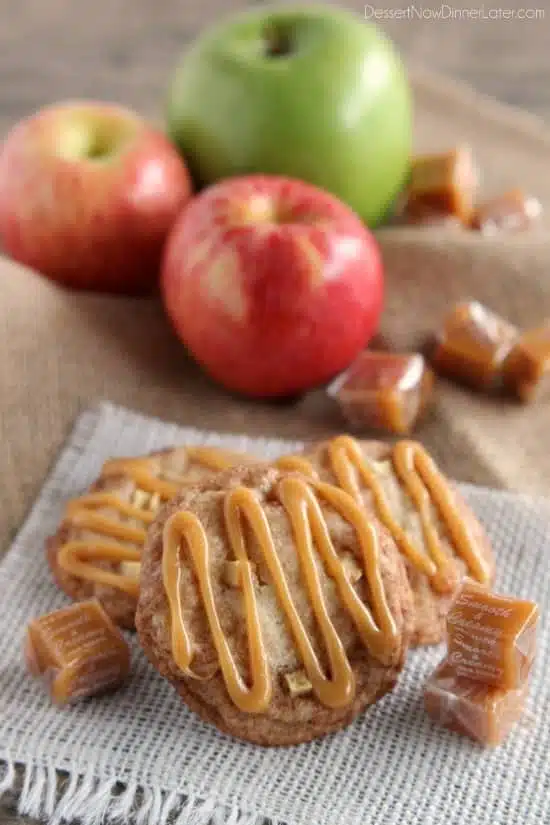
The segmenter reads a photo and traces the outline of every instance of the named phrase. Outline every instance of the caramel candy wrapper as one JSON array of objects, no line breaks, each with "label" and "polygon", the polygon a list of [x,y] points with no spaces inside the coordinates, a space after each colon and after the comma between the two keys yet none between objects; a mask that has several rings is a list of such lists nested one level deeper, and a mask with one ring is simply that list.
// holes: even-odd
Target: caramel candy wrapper
[{"label": "caramel candy wrapper", "polygon": [[506,690],[456,676],[452,666],[446,658],[438,667],[428,680],[424,689],[424,703],[427,712],[436,722],[452,731],[469,737],[485,746],[493,747],[502,743],[523,713],[528,689],[527,680],[517,689]]},{"label": "caramel candy wrapper", "polygon": [[547,393],[550,387],[550,322],[544,326],[528,331],[521,336],[510,352],[504,364],[503,374],[505,385],[524,402],[528,402]]},{"label": "caramel candy wrapper", "polygon": [[338,403],[350,427],[356,430],[372,429],[399,434],[409,434],[430,402],[433,386],[433,374],[422,355],[363,351],[345,372],[332,382],[327,391]]},{"label": "caramel candy wrapper", "polygon": [[444,319],[443,328],[437,336],[431,355],[431,362],[437,372],[476,389],[489,390],[502,381],[503,365],[518,337],[518,329],[476,301],[458,303]]},{"label": "caramel candy wrapper", "polygon": [[536,604],[492,593],[472,582],[467,581],[455,601],[448,615],[447,624],[448,661],[458,676],[504,689],[519,689],[527,679],[535,656],[536,648],[536,634],[539,612]]},{"label": "caramel candy wrapper", "polygon": [[96,600],[72,604],[69,608],[59,610],[33,620],[28,626],[25,651],[27,665],[31,674],[42,678],[54,702],[60,705],[116,688],[127,678],[130,668],[130,650],[122,635]]},{"label": "caramel candy wrapper", "polygon": [[509,232],[522,231],[531,227],[542,214],[542,206],[536,198],[527,196],[521,189],[513,189],[497,197],[480,204],[471,215],[470,227],[487,235],[493,235],[502,232]]},{"label": "caramel candy wrapper", "polygon": [[406,220],[412,223],[433,223],[437,216],[453,216],[462,222],[468,221],[472,212],[475,194],[478,183],[478,175],[474,165],[470,148],[460,147],[444,153],[417,156],[412,159],[409,183],[407,190],[407,198],[403,213]]}]

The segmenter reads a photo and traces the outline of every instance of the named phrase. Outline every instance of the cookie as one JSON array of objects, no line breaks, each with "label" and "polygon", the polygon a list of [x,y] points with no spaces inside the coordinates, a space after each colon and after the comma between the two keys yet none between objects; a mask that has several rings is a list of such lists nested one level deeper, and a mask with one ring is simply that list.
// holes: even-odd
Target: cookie
[{"label": "cookie", "polygon": [[252,460],[244,454],[216,448],[184,446],[138,458],[114,459],[106,462],[98,479],[86,494],[69,502],[57,533],[48,540],[46,547],[47,559],[57,585],[75,601],[97,597],[109,615],[118,625],[133,629],[139,584],[141,550],[148,527],[161,505],[172,498],[185,483],[200,480],[222,469]]},{"label": "cookie", "polygon": [[405,660],[412,619],[412,599],[403,560],[390,534],[347,494],[330,485],[311,482],[299,475],[264,466],[236,468],[186,488],[161,512],[149,531],[142,558],[142,579],[136,622],[141,644],[156,669],[171,682],[187,706],[226,734],[263,745],[290,745],[305,742],[342,728],[394,686]]},{"label": "cookie", "polygon": [[490,543],[482,527],[453,484],[447,480],[423,446],[417,442],[402,440],[393,445],[375,441],[359,441],[349,436],[343,435],[308,447],[302,455],[282,458],[275,464],[282,468],[297,470],[315,478],[337,485],[348,492],[370,512],[374,512],[392,535],[405,560],[415,606],[415,624],[411,645],[425,645],[438,643],[444,639],[446,615],[463,577],[468,576],[482,584],[490,585],[494,578],[495,564]]}]

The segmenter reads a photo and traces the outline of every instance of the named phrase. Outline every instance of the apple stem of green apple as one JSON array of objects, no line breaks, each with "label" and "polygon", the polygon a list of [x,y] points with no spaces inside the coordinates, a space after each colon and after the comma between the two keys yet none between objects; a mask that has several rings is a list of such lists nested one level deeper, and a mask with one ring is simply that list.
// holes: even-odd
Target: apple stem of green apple
[{"label": "apple stem of green apple", "polygon": [[283,57],[289,55],[292,50],[292,44],[288,33],[277,26],[273,25],[266,29],[265,36],[265,47],[266,55],[270,57]]}]

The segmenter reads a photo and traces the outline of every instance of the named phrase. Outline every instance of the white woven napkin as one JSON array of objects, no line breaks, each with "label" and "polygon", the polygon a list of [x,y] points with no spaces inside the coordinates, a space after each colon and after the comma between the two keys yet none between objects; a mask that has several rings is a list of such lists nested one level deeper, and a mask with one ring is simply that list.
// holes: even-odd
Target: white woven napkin
[{"label": "white woven napkin", "polygon": [[[532,825],[550,822],[550,740],[549,635],[546,617],[550,603],[550,507],[544,503],[469,487],[464,491],[493,538],[498,556],[498,589],[539,601],[543,616],[530,700],[532,721],[519,725],[505,744],[491,752],[434,726],[422,708],[422,684],[443,653],[439,648],[413,653],[397,689],[346,730],[308,745],[282,749],[264,749],[227,738],[189,713],[170,686],[155,673],[133,639],[133,675],[124,689],[113,696],[58,710],[50,705],[39,684],[26,676],[21,652],[25,626],[32,617],[67,603],[50,581],[43,554],[44,538],[55,529],[65,500],[86,488],[108,456],[137,454],[172,444],[209,441],[272,456],[297,445],[280,442],[221,436],[180,428],[104,404],[81,417],[17,540],[0,567],[0,761],[0,792],[15,787],[15,764],[24,765],[24,782],[19,794],[20,812],[58,822],[79,819],[85,825],[134,819],[138,825],[258,825],[265,819],[290,825]],[[66,771],[69,780],[56,790],[56,771]]]}]

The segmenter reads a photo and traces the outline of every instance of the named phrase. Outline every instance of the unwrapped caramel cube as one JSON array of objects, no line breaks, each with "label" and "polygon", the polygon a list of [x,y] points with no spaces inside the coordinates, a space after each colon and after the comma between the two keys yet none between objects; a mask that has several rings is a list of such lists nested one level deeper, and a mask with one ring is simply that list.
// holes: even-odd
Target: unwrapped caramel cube
[{"label": "unwrapped caramel cube", "polygon": [[536,198],[528,196],[520,189],[513,189],[497,197],[480,204],[471,215],[470,226],[486,235],[493,235],[502,232],[513,232],[526,230],[532,226],[542,214],[542,205]]},{"label": "unwrapped caramel cube", "polygon": [[130,651],[125,639],[97,600],[78,603],[35,619],[28,625],[25,652],[28,669],[32,675],[41,677],[48,689],[52,700],[60,705],[116,688],[127,678],[130,668]]},{"label": "unwrapped caramel cube", "polygon": [[505,689],[518,689],[528,678],[536,651],[536,633],[540,611],[535,603],[495,594],[467,580],[448,614],[447,623],[448,660],[457,676]]},{"label": "unwrapped caramel cube", "polygon": [[505,385],[523,401],[528,402],[547,393],[550,387],[550,321],[545,326],[528,331],[519,337],[504,363],[503,375]]},{"label": "unwrapped caramel cube", "polygon": [[434,222],[436,216],[454,216],[462,222],[469,221],[472,212],[478,181],[478,175],[474,165],[470,148],[460,147],[444,153],[417,156],[412,159],[409,182],[407,189],[404,215],[407,220],[414,223]]},{"label": "unwrapped caramel cube", "polygon": [[482,745],[493,747],[502,743],[523,713],[528,689],[527,680],[517,689],[506,690],[457,676],[447,658],[438,667],[428,680],[424,689],[424,702],[426,710],[435,722],[455,732],[469,737]]},{"label": "unwrapped caramel cube", "polygon": [[432,398],[433,374],[421,354],[401,354],[371,351],[363,351],[349,368],[328,387],[327,391],[338,403],[350,427],[354,429],[374,429],[399,434],[409,434]]},{"label": "unwrapped caramel cube", "polygon": [[476,389],[489,390],[501,382],[503,374],[503,365],[518,337],[518,329],[476,301],[466,301],[456,305],[445,318],[441,331],[437,334],[431,356],[431,362],[437,372]]}]

